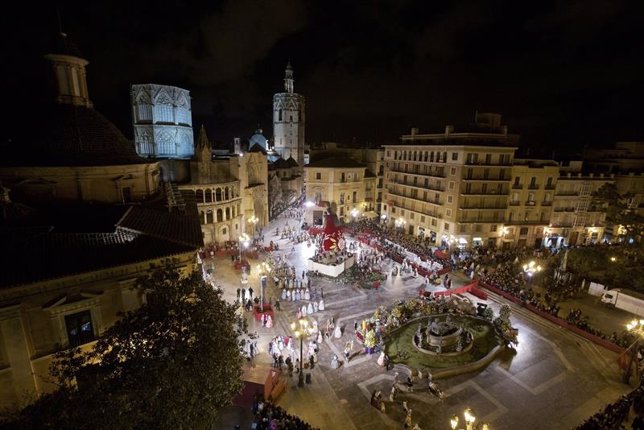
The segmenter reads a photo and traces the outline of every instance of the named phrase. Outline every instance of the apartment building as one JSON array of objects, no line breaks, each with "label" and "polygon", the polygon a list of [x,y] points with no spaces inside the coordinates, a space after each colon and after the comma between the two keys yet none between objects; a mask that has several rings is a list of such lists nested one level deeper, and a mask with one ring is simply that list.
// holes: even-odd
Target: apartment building
[{"label": "apartment building", "polygon": [[401,143],[394,145],[385,145],[385,192],[382,219],[390,225],[403,229],[406,233],[428,238],[432,244],[465,247],[481,245],[496,246],[501,242],[510,189],[514,154],[519,136],[508,133],[507,127],[501,125],[501,116],[497,114],[477,114],[474,124],[457,132],[453,126],[448,125],[443,133],[431,134],[419,134],[417,129],[412,129],[411,134],[402,136]]},{"label": "apartment building", "polygon": [[545,236],[549,226],[557,180],[559,173],[559,166],[554,160],[515,159],[511,171],[512,179],[510,195],[506,217],[502,233],[502,246],[539,247],[543,244]]},{"label": "apartment building", "polygon": [[376,186],[376,176],[366,170],[366,166],[348,157],[331,157],[309,163],[304,167],[306,182],[306,197],[308,209],[305,216],[306,221],[310,224],[321,224],[323,213],[328,208],[341,220],[346,222],[366,216],[372,217],[376,216],[375,212],[367,210],[373,202],[365,200],[365,190],[369,190],[372,197]]}]

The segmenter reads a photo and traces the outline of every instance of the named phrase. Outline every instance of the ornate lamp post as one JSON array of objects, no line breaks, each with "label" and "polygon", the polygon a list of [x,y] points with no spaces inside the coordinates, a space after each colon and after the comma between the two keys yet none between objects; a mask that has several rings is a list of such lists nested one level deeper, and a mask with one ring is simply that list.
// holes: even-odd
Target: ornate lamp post
[{"label": "ornate lamp post", "polygon": [[644,334],[644,319],[639,320],[635,320],[635,319],[626,325],[627,330],[632,333],[636,336],[636,338],[632,345],[626,351],[630,351],[630,357],[628,365],[623,375],[623,382],[628,384],[630,379],[633,363],[636,359],[639,346],[640,339]]},{"label": "ornate lamp post", "polygon": [[534,261],[530,261],[528,264],[524,264],[523,267],[524,272],[528,275],[527,276],[531,277],[536,273],[542,271],[542,267],[541,266],[536,264]]},{"label": "ornate lamp post", "polygon": [[406,224],[406,220],[404,218],[400,217],[395,220],[395,225],[398,229],[399,228],[403,229],[405,224]]},{"label": "ornate lamp post", "polygon": [[253,236],[257,233],[257,229],[256,227],[259,220],[255,215],[252,215],[247,221],[253,225]]},{"label": "ornate lamp post", "polygon": [[[489,430],[489,425],[484,423],[481,424],[480,427],[475,425],[476,418],[472,410],[468,406],[463,413],[463,415],[465,426],[465,430],[475,430],[475,428],[482,430]],[[458,415],[454,415],[450,420],[450,425],[452,430],[458,430],[460,420]]]},{"label": "ornate lamp post", "polygon": [[353,219],[351,219],[355,222],[359,214],[359,210],[355,208],[353,208],[350,213]]},{"label": "ornate lamp post", "polygon": [[242,259],[242,248],[247,248],[250,244],[250,237],[245,233],[243,233],[240,237],[239,256],[240,262]]},{"label": "ornate lamp post", "polygon": [[294,332],[295,337],[300,339],[300,363],[298,381],[298,386],[302,388],[304,384],[303,365],[303,339],[308,333],[308,321],[302,318],[295,322],[291,322],[291,328]]}]

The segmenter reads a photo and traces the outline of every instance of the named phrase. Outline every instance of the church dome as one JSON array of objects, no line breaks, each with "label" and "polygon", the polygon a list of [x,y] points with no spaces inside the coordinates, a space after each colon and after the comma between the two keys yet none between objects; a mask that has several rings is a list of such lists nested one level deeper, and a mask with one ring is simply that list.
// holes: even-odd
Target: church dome
[{"label": "church dome", "polygon": [[249,138],[249,146],[248,144],[249,150],[251,147],[252,149],[255,144],[257,144],[262,147],[265,152],[268,148],[268,141],[264,135],[263,137],[262,130],[263,129],[260,129],[256,130],[255,134]]},{"label": "church dome", "polygon": [[42,110],[43,117],[37,121],[38,127],[34,127],[15,139],[0,158],[0,164],[28,166],[89,166],[135,164],[145,163],[146,160],[138,156],[133,143],[125,137],[119,129],[103,115],[90,107],[67,104],[54,104],[51,108]]}]

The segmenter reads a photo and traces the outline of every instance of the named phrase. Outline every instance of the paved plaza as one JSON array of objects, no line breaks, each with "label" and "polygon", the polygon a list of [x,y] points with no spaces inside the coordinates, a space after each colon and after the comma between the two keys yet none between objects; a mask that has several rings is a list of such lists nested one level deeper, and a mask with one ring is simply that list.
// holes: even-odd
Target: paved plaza
[{"label": "paved plaza", "polygon": [[[516,351],[507,350],[484,370],[436,381],[445,394],[443,401],[430,395],[425,384],[417,386],[413,392],[399,392],[395,402],[386,401],[385,414],[370,406],[371,393],[378,388],[388,400],[396,369],[387,371],[376,363],[378,354],[366,355],[360,352],[358,342],[354,348],[355,356],[337,369],[330,368],[333,355],[343,358],[342,352],[347,341],[355,339],[353,323],[370,316],[378,306],[391,304],[395,301],[416,296],[423,278],[403,275],[388,278],[379,290],[368,290],[342,285],[330,279],[312,279],[312,285],[318,293],[324,291],[325,309],[308,317],[318,321],[321,328],[331,316],[343,329],[343,337],[326,339],[320,347],[318,364],[312,371],[312,382],[301,388],[297,388],[297,374],[293,376],[286,391],[276,403],[319,429],[392,429],[403,428],[403,400],[413,412],[413,419],[424,429],[449,429],[449,418],[470,406],[479,421],[489,423],[491,429],[566,429],[577,425],[604,406],[631,389],[621,383],[616,363],[617,355],[536,316],[521,307],[509,303],[512,310],[511,324],[519,329],[519,344]],[[258,344],[260,352],[254,362],[273,363],[267,351],[268,343],[275,335],[290,335],[289,323],[295,320],[297,303],[281,301],[281,311],[275,311],[275,324],[268,330],[248,315],[249,331],[259,334]],[[226,299],[233,301],[240,284],[240,273],[235,271],[229,258],[217,259],[216,280],[223,288]],[[293,246],[289,240],[277,240],[280,245],[280,253],[285,254],[300,275],[311,252],[305,243]],[[239,423],[244,429],[250,426],[250,411],[232,408],[222,412],[221,422],[215,428],[232,428]],[[292,226],[299,225],[298,220],[280,218],[264,229],[265,242],[277,241],[273,233],[287,222]],[[250,284],[257,292],[259,288],[258,272],[254,269],[258,262],[251,260]],[[508,302],[490,293],[486,303],[498,313],[499,306]],[[455,274],[453,278],[454,288],[468,281],[465,277]],[[279,298],[279,292],[272,286],[265,292],[266,297]],[[382,269],[390,270],[395,263],[385,259]],[[475,303],[482,300],[466,294]]]}]

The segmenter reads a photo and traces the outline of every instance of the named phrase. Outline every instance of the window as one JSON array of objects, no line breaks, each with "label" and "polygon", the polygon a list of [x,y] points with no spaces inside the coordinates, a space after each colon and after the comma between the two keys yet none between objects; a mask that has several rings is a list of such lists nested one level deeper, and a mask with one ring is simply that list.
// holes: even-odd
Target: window
[{"label": "window", "polygon": [[454,167],[453,166],[450,170],[450,174],[453,175],[457,174],[456,173],[456,168]]},{"label": "window", "polygon": [[444,229],[445,231],[449,231],[450,226],[449,223],[444,223]]},{"label": "window", "polygon": [[410,219],[414,219],[415,215],[415,213],[411,212],[410,215]]},{"label": "window", "polygon": [[452,213],[451,209],[447,209],[446,211],[446,215],[447,217],[451,217]]},{"label": "window", "polygon": [[497,230],[497,225],[494,224],[490,226],[490,232],[496,232]]},{"label": "window", "polygon": [[421,219],[421,223],[425,223],[426,219],[425,216],[421,216],[420,221]]},{"label": "window", "polygon": [[455,186],[455,182],[454,181],[450,181],[449,183],[449,187],[450,191],[452,188],[453,190]]},{"label": "window", "polygon": [[482,231],[482,225],[480,224],[475,224],[475,232],[477,232],[477,233]]},{"label": "window", "polygon": [[467,225],[463,224],[460,224],[459,228],[459,232],[461,233],[465,233],[467,230]]},{"label": "window", "polygon": [[65,323],[68,340],[70,347],[76,347],[85,344],[94,340],[95,338],[90,310],[86,310],[78,313],[65,316]]},{"label": "window", "polygon": [[342,206],[344,203],[345,199],[345,195],[346,194],[342,193],[341,192],[339,202]]},{"label": "window", "polygon": [[452,203],[453,201],[453,196],[449,195],[448,194],[447,201],[448,203]]},{"label": "window", "polygon": [[436,225],[437,227],[437,220],[433,218],[432,217],[431,224],[431,225],[435,227]]},{"label": "window", "polygon": [[492,164],[492,154],[486,154],[485,164],[489,165]]},{"label": "window", "polygon": [[396,208],[394,207],[392,207],[391,211],[393,212],[391,213],[396,213]]},{"label": "window", "polygon": [[458,160],[458,154],[457,152],[453,152],[452,155],[452,160],[454,161]]},{"label": "window", "polygon": [[132,194],[131,187],[123,187],[122,190],[123,202],[126,203],[131,202],[132,200]]},{"label": "window", "polygon": [[316,180],[321,180],[321,172],[316,172]]},{"label": "window", "polygon": [[353,191],[353,201],[356,202],[357,200],[357,191]]},{"label": "window", "polygon": [[520,229],[520,235],[527,235],[528,233],[528,229],[527,227],[523,227],[521,228]]}]

